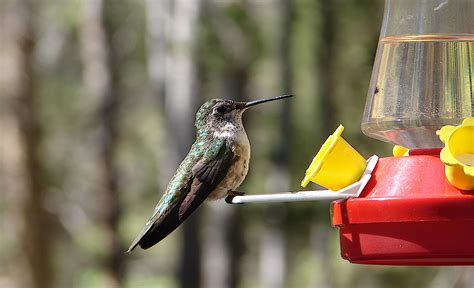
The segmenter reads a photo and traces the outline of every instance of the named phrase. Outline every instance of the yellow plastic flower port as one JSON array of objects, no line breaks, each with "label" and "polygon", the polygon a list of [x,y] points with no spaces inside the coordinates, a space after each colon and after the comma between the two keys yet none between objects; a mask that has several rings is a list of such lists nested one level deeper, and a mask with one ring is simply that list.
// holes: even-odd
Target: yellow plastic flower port
[{"label": "yellow plastic flower port", "polygon": [[436,132],[445,146],[441,151],[440,158],[445,165],[445,173],[448,180],[453,186],[463,190],[474,190],[474,117],[465,118],[461,125],[457,126],[446,125]]},{"label": "yellow plastic flower port", "polygon": [[325,142],[313,160],[306,172],[303,180],[300,185],[305,188],[310,181],[318,184],[331,190],[336,191],[356,182],[360,179],[366,167],[367,163],[365,159],[348,143],[341,137],[344,127],[340,124],[337,129]]},{"label": "yellow plastic flower port", "polygon": [[408,148],[399,145],[395,145],[393,148],[392,152],[395,158],[396,157],[408,156],[409,150]]}]

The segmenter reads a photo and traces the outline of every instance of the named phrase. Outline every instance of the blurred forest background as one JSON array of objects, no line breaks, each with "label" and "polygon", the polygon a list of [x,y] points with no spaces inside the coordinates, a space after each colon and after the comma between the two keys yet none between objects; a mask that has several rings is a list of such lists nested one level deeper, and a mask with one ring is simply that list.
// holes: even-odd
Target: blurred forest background
[{"label": "blurred forest background", "polygon": [[1,0],[0,8],[0,288],[89,287],[272,287],[474,287],[474,269],[461,267],[398,267],[354,265],[340,258],[338,231],[330,226],[329,203],[260,204],[232,206],[220,201],[205,204],[186,224],[152,249],[123,253],[147,220],[177,166],[194,140],[194,113],[202,102],[213,97],[247,100],[293,93],[295,98],[258,107],[246,113],[244,121],[252,144],[252,157],[249,175],[240,190],[256,194],[300,189],[299,184],[306,168],[324,140],[341,123],[346,126],[345,137],[365,156],[390,154],[390,145],[363,136],[359,128],[381,23],[383,1],[377,0],[145,0]]}]

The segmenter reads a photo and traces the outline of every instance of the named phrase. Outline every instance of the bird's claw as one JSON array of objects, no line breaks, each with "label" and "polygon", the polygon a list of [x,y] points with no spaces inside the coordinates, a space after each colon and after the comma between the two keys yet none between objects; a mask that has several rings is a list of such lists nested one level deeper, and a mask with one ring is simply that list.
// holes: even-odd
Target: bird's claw
[{"label": "bird's claw", "polygon": [[235,196],[241,196],[245,195],[245,192],[234,191],[232,190],[228,192],[228,194],[225,199],[226,203],[231,204],[233,204],[232,201]]}]

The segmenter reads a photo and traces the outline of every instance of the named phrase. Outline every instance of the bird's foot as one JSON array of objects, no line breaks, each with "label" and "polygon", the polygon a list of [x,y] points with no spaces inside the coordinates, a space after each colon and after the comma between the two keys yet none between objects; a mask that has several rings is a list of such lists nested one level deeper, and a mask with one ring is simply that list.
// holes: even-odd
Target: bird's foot
[{"label": "bird's foot", "polygon": [[245,195],[245,192],[242,192],[230,190],[228,193],[228,194],[225,199],[226,203],[231,204],[232,204],[232,201],[235,196],[240,196]]}]

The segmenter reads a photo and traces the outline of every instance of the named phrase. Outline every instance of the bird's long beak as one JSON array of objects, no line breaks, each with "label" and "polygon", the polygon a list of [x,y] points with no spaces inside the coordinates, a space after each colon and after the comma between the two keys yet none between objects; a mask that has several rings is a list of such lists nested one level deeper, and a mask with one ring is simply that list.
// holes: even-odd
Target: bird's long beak
[{"label": "bird's long beak", "polygon": [[246,102],[244,104],[243,109],[246,109],[252,106],[268,102],[278,100],[292,97],[294,95],[288,94],[290,95],[283,95],[270,98],[260,99],[252,101]]}]

